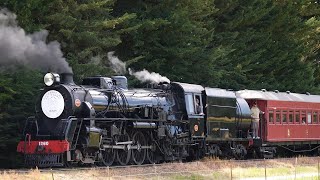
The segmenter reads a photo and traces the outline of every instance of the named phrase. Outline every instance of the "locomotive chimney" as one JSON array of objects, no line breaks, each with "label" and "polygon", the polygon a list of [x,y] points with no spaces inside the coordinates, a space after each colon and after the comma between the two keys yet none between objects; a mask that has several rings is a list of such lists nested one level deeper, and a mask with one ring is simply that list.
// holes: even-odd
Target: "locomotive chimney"
[{"label": "locomotive chimney", "polygon": [[61,80],[62,85],[63,84],[67,84],[74,85],[75,84],[73,80],[73,74],[71,73],[62,73],[60,74],[61,78],[60,76]]}]

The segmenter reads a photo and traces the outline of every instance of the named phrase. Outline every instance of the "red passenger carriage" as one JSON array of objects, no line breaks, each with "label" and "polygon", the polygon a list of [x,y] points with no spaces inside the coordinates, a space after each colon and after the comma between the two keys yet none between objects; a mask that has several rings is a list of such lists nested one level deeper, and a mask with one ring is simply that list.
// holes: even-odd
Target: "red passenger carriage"
[{"label": "red passenger carriage", "polygon": [[260,127],[259,133],[262,140],[262,144],[266,147],[281,147],[292,152],[309,152],[314,150],[318,151],[320,138],[320,124],[319,120],[320,108],[320,96],[316,95],[291,93],[290,91],[284,92],[274,91],[274,92],[262,90],[261,91],[251,90],[243,90],[237,92],[237,96],[246,99],[250,106],[256,101],[261,111],[266,113],[261,114]]}]

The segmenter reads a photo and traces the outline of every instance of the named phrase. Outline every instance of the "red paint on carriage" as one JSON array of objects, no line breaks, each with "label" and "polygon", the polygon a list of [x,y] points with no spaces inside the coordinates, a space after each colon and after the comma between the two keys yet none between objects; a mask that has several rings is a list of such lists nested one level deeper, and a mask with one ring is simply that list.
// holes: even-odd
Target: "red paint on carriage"
[{"label": "red paint on carriage", "polygon": [[246,100],[250,106],[256,101],[259,109],[265,113],[261,115],[260,126],[260,130],[259,132],[260,136],[265,143],[272,142],[281,142],[285,143],[294,141],[297,142],[320,141],[320,95],[301,94],[286,92],[276,92],[261,90],[263,91],[249,90],[238,91],[238,95]]},{"label": "red paint on carriage", "polygon": [[320,103],[298,102],[271,101],[265,100],[259,100],[258,103],[261,109],[266,114],[262,115],[260,134],[264,141],[271,142],[277,142],[300,141],[316,141],[320,140],[320,125],[319,121],[320,107]]}]

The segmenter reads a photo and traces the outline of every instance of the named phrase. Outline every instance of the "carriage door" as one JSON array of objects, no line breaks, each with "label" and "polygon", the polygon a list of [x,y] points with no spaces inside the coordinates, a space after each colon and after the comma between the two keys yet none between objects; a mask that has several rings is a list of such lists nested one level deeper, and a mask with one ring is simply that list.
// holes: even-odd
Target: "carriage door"
[{"label": "carriage door", "polygon": [[189,122],[191,135],[194,137],[204,137],[204,130],[205,126],[203,108],[202,96],[201,94],[193,93],[187,93],[185,94],[186,106]]}]

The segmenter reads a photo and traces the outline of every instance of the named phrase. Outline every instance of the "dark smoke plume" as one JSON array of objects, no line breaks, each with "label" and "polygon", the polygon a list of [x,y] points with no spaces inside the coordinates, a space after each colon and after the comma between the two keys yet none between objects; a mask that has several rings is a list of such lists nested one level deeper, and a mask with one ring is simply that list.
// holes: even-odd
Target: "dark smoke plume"
[{"label": "dark smoke plume", "polygon": [[17,25],[16,15],[10,12],[6,9],[1,9],[0,12],[0,65],[1,69],[18,65],[28,66],[28,67],[40,69],[44,71],[53,71],[59,73],[72,73],[72,69],[71,69],[66,61],[60,48],[60,44],[56,41],[45,43],[48,35],[48,31],[44,30],[31,34],[27,34],[22,28]]}]

